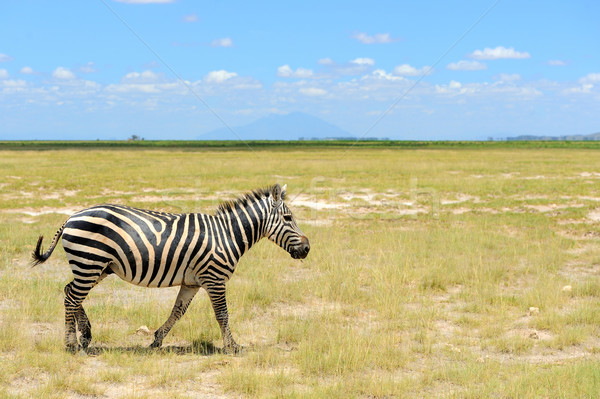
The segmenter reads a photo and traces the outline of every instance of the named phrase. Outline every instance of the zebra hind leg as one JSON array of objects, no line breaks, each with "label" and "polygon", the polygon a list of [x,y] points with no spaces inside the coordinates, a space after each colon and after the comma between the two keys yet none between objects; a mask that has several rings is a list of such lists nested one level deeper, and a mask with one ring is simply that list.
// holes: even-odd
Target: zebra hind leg
[{"label": "zebra hind leg", "polygon": [[[80,338],[81,346],[84,350],[87,349],[92,338],[91,329],[91,325],[88,317],[81,303],[75,314],[75,319],[77,324],[77,328],[81,334]],[[107,273],[105,269],[98,278],[89,289],[88,292],[96,285],[105,278],[109,274],[113,272],[109,270]]]},{"label": "zebra hind leg", "polygon": [[195,295],[198,291],[200,287],[181,286],[180,290],[176,299],[174,306],[170,315],[166,322],[155,332],[155,338],[153,342],[150,346],[150,348],[157,348],[161,347],[163,339],[169,332],[174,325],[185,313],[188,307]]},{"label": "zebra hind leg", "polygon": [[98,271],[97,273],[93,273],[85,277],[77,275],[70,283],[66,285],[64,290],[65,296],[64,304],[65,306],[65,345],[68,352],[75,353],[80,348],[78,343],[76,330],[78,328],[81,334],[81,347],[87,349],[92,337],[91,332],[91,325],[84,309],[82,303],[92,288],[108,274]]},{"label": "zebra hind leg", "polygon": [[92,338],[91,329],[91,325],[89,321],[88,317],[82,305],[80,305],[75,314],[75,317],[78,329],[81,334],[80,339],[81,348],[85,350],[89,345]]},{"label": "zebra hind leg", "polygon": [[64,289],[65,297],[64,301],[65,311],[65,347],[68,352],[75,353],[79,349],[76,332],[76,322],[77,316],[76,316],[81,304],[82,299],[79,299],[79,296],[76,292],[75,284],[77,280],[74,280],[66,285]]}]

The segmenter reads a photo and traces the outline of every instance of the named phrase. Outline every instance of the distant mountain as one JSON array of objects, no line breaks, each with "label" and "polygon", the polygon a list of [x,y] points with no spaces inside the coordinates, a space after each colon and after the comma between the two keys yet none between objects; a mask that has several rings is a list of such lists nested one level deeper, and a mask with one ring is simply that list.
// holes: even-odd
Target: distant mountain
[{"label": "distant mountain", "polygon": [[586,135],[577,135],[555,136],[544,136],[526,135],[522,135],[514,137],[508,137],[507,140],[510,141],[542,141],[540,140],[549,141],[596,141],[600,140],[600,132],[592,134]]},{"label": "distant mountain", "polygon": [[294,112],[286,115],[272,114],[244,126],[231,127],[234,132],[225,127],[212,130],[196,138],[202,140],[236,140],[240,139],[247,140],[297,140],[302,138],[307,139],[315,138],[320,139],[349,137],[351,136],[348,132],[317,117],[299,112]]}]

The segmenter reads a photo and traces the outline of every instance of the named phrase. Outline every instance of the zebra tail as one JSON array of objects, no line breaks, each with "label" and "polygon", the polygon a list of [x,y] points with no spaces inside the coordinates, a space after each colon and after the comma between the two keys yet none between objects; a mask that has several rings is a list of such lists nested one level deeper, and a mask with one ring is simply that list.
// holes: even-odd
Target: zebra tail
[{"label": "zebra tail", "polygon": [[32,254],[31,266],[34,267],[40,264],[45,262],[51,255],[58,243],[58,241],[64,229],[66,222],[65,222],[56,233],[52,242],[49,248],[42,254],[42,248],[43,236],[39,236],[36,246]]}]

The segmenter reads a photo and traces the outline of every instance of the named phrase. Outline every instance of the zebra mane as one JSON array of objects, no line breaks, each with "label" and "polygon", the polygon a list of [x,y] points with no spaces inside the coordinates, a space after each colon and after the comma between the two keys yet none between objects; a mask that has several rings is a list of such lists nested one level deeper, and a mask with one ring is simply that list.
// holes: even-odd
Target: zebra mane
[{"label": "zebra mane", "polygon": [[[273,190],[274,186],[270,186],[258,189],[257,189],[243,195],[235,199],[231,200],[225,201],[219,204],[215,216],[224,215],[234,211],[236,207],[244,208],[249,204],[257,201],[264,197],[270,197]],[[285,195],[283,195],[281,199],[285,199]]]}]

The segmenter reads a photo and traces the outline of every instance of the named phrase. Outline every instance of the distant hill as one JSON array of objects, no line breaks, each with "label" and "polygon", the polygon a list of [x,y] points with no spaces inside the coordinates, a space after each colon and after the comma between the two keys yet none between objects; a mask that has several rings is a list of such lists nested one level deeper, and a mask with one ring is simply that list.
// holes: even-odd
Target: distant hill
[{"label": "distant hill", "polygon": [[507,140],[510,141],[538,141],[542,140],[547,141],[600,141],[600,132],[592,134],[586,135],[577,135],[555,136],[544,136],[526,135],[522,135],[514,137],[508,137]]},{"label": "distant hill", "polygon": [[342,138],[352,136],[348,132],[317,117],[299,112],[294,112],[287,115],[273,114],[255,121],[247,125],[243,126],[232,127],[234,133],[229,129],[225,127],[216,129],[203,134],[196,139],[200,140],[236,140],[240,139],[247,140],[280,140],[317,139]]}]

